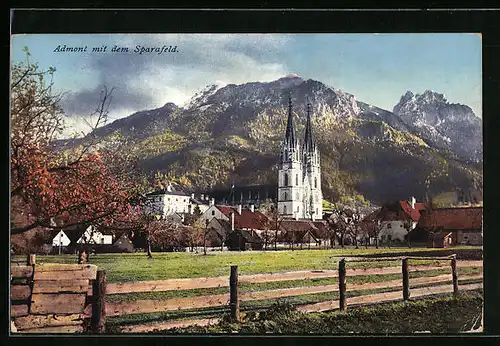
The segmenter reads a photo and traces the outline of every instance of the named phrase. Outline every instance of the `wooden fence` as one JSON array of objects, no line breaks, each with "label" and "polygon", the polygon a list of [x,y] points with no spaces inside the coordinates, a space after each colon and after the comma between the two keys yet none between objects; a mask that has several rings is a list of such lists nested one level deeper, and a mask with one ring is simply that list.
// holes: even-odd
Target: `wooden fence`
[{"label": "wooden fence", "polygon": [[[337,309],[346,310],[348,305],[367,304],[413,298],[449,292],[458,293],[458,283],[457,267],[474,266],[482,266],[482,261],[470,261],[463,263],[457,263],[455,255],[447,257],[419,257],[341,260],[336,270],[298,271],[268,274],[238,275],[238,266],[231,266],[229,277],[196,278],[188,279],[173,279],[156,281],[121,283],[109,283],[106,287],[106,294],[119,294],[143,292],[158,292],[206,288],[229,287],[229,294],[222,294],[175,298],[163,300],[142,300],[111,302],[106,303],[105,314],[110,317],[116,316],[222,307],[229,307],[230,315],[235,322],[239,320],[241,302],[299,296],[308,294],[329,293],[338,292],[339,299],[299,306],[299,310],[307,312],[324,311]],[[265,283],[281,281],[299,281],[305,279],[335,278],[338,277],[338,285],[328,285],[306,286],[247,292],[239,292],[240,283]],[[388,274],[402,274],[402,279],[364,284],[347,284],[347,277],[370,275],[386,275]],[[365,268],[349,268],[346,264],[356,262],[371,262],[401,261],[401,267]],[[386,289],[402,287],[402,291],[358,295],[347,299],[347,291],[358,291],[370,289]],[[410,279],[409,272],[437,270],[436,269],[450,268],[451,273],[419,277]],[[449,262],[449,264],[437,265],[409,265],[411,259]],[[459,286],[464,290],[482,288],[481,282]],[[473,280],[482,279],[482,274],[462,276],[460,280]],[[148,331],[143,325],[136,328],[126,327],[127,331]],[[410,290],[411,285],[420,287]],[[206,320],[197,320],[193,322],[206,322]],[[178,325],[178,321],[170,325]],[[452,280],[452,285],[446,284]]]},{"label": "wooden fence", "polygon": [[[10,291],[11,305],[10,313],[11,317],[11,332],[34,333],[78,333],[84,331],[85,322],[93,316],[98,315],[99,309],[97,298],[104,295],[96,280],[99,273],[95,265],[62,264],[36,264],[36,255],[29,255],[27,263],[15,263],[11,265]],[[95,332],[101,331],[93,322],[88,323]],[[94,294],[89,294],[89,288],[91,292],[94,286]]]},{"label": "wooden fence", "polygon": [[[457,293],[459,289],[464,290],[481,288],[483,283],[477,283],[460,285],[456,267],[482,267],[482,261],[471,261],[457,262],[455,255],[447,257],[416,257],[365,259],[341,259],[336,270],[295,271],[291,272],[244,275],[238,275],[238,266],[231,266],[229,275],[224,277],[174,279],[155,281],[112,283],[106,283],[105,271],[93,271],[93,276],[77,277],[72,273],[74,279],[91,280],[80,282],[81,286],[71,283],[72,299],[77,297],[73,294],[86,292],[87,302],[84,315],[73,316],[77,309],[67,308],[63,320],[80,321],[85,318],[90,318],[93,333],[104,333],[105,318],[115,316],[222,307],[229,307],[230,315],[235,322],[239,320],[241,302],[299,296],[308,294],[331,293],[338,292],[338,298],[306,305],[298,306],[299,310],[307,312],[324,311],[337,309],[346,310],[348,306],[398,300],[451,292]],[[33,267],[35,273],[31,303],[28,313],[47,313],[51,311],[62,313],[53,306],[62,306],[59,301],[69,303],[68,298],[60,298],[69,293],[62,276],[48,273],[44,266]],[[105,295],[111,295],[144,292],[158,292],[226,287],[230,293],[222,294],[174,298],[163,300],[155,299],[113,302],[105,302]],[[239,292],[240,283],[265,283],[283,281],[298,281],[306,279],[323,279],[326,278],[338,278],[338,284],[294,287],[261,291]],[[361,284],[347,284],[350,276],[401,274],[403,279]],[[357,262],[371,262],[401,261],[401,267],[352,268],[347,264]],[[409,272],[426,271],[450,268],[450,273],[410,278]],[[359,291],[371,289],[399,289],[395,291],[371,294],[357,295],[348,298],[348,291]],[[36,294],[55,294],[51,304],[47,304],[45,310],[32,310],[44,302],[48,303],[49,299],[41,299]],[[409,263],[412,259],[439,261],[437,265],[413,265]],[[33,331],[33,322],[27,325],[19,324],[19,317],[14,321],[19,331]],[[121,329],[124,331],[139,332],[151,330],[145,325]],[[482,279],[482,274],[461,276],[461,280]],[[12,298],[28,294],[20,289],[12,290]],[[40,284],[36,281],[45,278],[44,291],[39,291]],[[74,272],[74,265],[61,265]],[[170,325],[187,325],[177,321]],[[28,307],[24,307],[23,314],[27,315]],[[27,269],[18,268],[19,273]],[[78,307],[82,307],[79,300]],[[44,327],[51,326],[45,323]]]}]

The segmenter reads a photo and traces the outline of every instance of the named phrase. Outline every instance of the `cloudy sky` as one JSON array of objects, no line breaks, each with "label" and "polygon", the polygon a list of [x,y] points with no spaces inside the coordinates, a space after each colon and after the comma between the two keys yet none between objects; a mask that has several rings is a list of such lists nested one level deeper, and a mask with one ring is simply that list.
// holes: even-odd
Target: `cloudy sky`
[{"label": "cloudy sky", "polygon": [[[16,62],[25,59],[22,47],[27,46],[33,61],[38,61],[42,69],[51,66],[56,68],[55,81],[56,88],[67,93],[63,105],[68,118],[68,126],[81,127],[81,118],[90,114],[96,103],[103,85],[115,88],[110,116],[114,119],[125,117],[136,111],[155,108],[171,101],[181,106],[197,91],[212,83],[237,84],[258,81],[271,81],[293,72],[305,79],[315,79],[335,88],[354,94],[357,99],[390,110],[408,89],[418,94],[428,89],[444,93],[450,102],[469,105],[478,117],[482,117],[481,82],[481,37],[475,34],[232,34],[191,34],[59,35],[42,35],[17,35],[12,37],[12,61]],[[148,47],[177,46],[177,53],[138,54],[133,52],[137,45]],[[72,47],[88,47],[85,53],[53,52],[58,45]],[[109,50],[115,45],[131,49],[128,53],[113,53]],[[92,52],[92,47],[98,47],[108,45],[107,52],[101,53]]]}]

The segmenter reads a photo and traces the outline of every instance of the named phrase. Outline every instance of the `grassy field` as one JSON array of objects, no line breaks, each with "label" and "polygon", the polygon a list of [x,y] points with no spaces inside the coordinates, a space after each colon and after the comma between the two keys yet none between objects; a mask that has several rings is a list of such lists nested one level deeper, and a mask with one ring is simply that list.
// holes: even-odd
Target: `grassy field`
[{"label": "grassy field", "polygon": [[[238,265],[240,275],[263,273],[272,273],[285,271],[304,270],[337,269],[337,263],[343,257],[352,257],[360,255],[365,255],[386,253],[389,257],[391,253],[410,252],[436,252],[437,249],[421,248],[385,248],[377,249],[373,248],[363,249],[345,248],[347,249],[279,251],[219,252],[209,252],[206,256],[201,254],[177,252],[165,253],[153,253],[153,259],[147,259],[145,253],[119,254],[98,254],[89,256],[89,262],[107,271],[107,282],[118,282],[158,280],[173,278],[186,278],[224,276],[229,275],[230,265]],[[37,263],[76,263],[77,255],[37,256]],[[396,261],[383,262],[348,263],[348,266],[355,267],[396,266],[401,264]],[[462,246],[453,249],[458,251],[478,248]],[[429,263],[429,261],[412,260],[411,264]],[[24,260],[25,256],[14,256],[12,260]]]}]

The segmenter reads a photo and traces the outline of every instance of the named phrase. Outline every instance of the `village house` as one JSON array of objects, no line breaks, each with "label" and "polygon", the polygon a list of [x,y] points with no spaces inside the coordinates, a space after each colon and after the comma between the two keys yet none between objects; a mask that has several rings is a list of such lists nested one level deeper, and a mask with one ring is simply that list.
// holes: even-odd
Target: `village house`
[{"label": "village house", "polygon": [[242,229],[234,229],[230,234],[228,240],[227,239],[228,249],[231,251],[258,250],[261,250],[263,246],[263,240],[255,231],[251,231]]},{"label": "village house", "polygon": [[421,216],[421,212],[426,209],[424,203],[417,203],[413,196],[409,201],[399,201],[386,204],[376,213],[382,220],[381,230],[379,234],[379,239],[384,240],[397,240],[404,242],[409,230],[414,230]]},{"label": "village house", "polygon": [[456,208],[448,208],[430,209],[423,212],[418,224],[418,227],[429,233],[428,244],[429,247],[445,247],[459,245],[483,245],[482,223],[483,213],[482,207],[458,207]]},{"label": "village house", "polygon": [[117,234],[115,242],[113,244],[113,248],[114,252],[127,252],[129,253],[134,252],[134,246],[131,239],[130,238],[129,234],[126,232],[122,232],[121,234]]},{"label": "village house", "polygon": [[56,231],[52,231],[50,237],[52,241],[52,246],[55,247],[66,247],[70,245],[71,241],[71,240],[63,230],[54,230]]},{"label": "village house", "polygon": [[227,221],[223,219],[217,218],[213,218],[207,225],[207,232],[206,236],[207,242],[207,246],[214,247],[224,247],[225,243],[229,237],[232,230],[231,228],[231,224]]},{"label": "village house", "polygon": [[234,250],[257,249],[262,248],[261,242],[262,242],[261,234],[267,230],[270,225],[269,218],[259,211],[255,210],[254,204],[247,208],[243,208],[242,204],[237,207],[222,205],[211,205],[199,219],[202,224],[206,225],[207,238],[210,246],[221,246],[226,245],[229,250]]},{"label": "village house", "polygon": [[190,205],[191,196],[183,192],[179,191],[174,191],[170,184],[166,189],[161,189],[146,195],[148,202],[147,208],[148,212],[165,217],[173,212],[182,214],[190,212]]},{"label": "village house", "polygon": [[[51,232],[50,239],[52,246],[52,253],[74,253],[83,246],[90,245],[95,252],[115,252],[120,250],[112,248],[116,245],[117,238],[123,236],[122,232],[116,235],[109,231],[100,231],[95,226],[91,225],[86,227],[78,226],[63,230],[55,230]],[[128,252],[128,250],[122,252]]]},{"label": "village house", "polygon": [[215,200],[214,198],[210,198],[209,195],[202,194],[198,197],[197,198],[193,192],[191,196],[189,203],[190,203],[189,208],[189,214],[193,214],[196,207],[197,207],[202,214],[207,210],[210,206],[215,204]]},{"label": "village house", "polygon": [[76,242],[78,244],[92,244],[111,245],[113,242],[113,234],[104,234],[93,225],[89,225],[81,235]]},{"label": "village house", "polygon": [[204,224],[211,221],[213,218],[225,220],[226,221],[236,228],[248,230],[253,230],[260,232],[268,229],[269,223],[269,218],[259,211],[255,210],[255,208],[252,204],[249,208],[245,208],[241,205],[234,207],[233,206],[211,205],[201,216],[199,220]]},{"label": "village house", "polygon": [[[291,246],[298,246],[301,248],[304,246],[308,248],[315,247],[319,246],[320,242],[319,230],[314,221],[306,220],[283,220],[280,225],[282,231],[278,237],[278,241],[285,244],[289,244]],[[320,225],[320,222],[317,224]]]},{"label": "village house", "polygon": [[182,224],[184,221],[184,214],[180,214],[176,212],[172,211],[168,213],[164,218],[167,222],[177,224]]}]

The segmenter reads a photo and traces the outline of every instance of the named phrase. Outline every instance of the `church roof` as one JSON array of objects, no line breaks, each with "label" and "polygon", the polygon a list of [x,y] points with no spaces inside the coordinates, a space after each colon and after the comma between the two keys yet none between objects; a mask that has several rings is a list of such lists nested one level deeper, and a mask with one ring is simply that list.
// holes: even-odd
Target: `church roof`
[{"label": "church roof", "polygon": [[289,102],[288,117],[286,130],[285,137],[287,143],[294,145],[295,143],[295,133],[293,124],[292,105],[292,101],[290,96],[289,98]]},{"label": "church roof", "polygon": [[305,137],[304,144],[306,151],[311,151],[313,150],[313,146],[312,129],[310,115],[310,105],[308,102],[307,107],[307,115],[305,133]]}]

